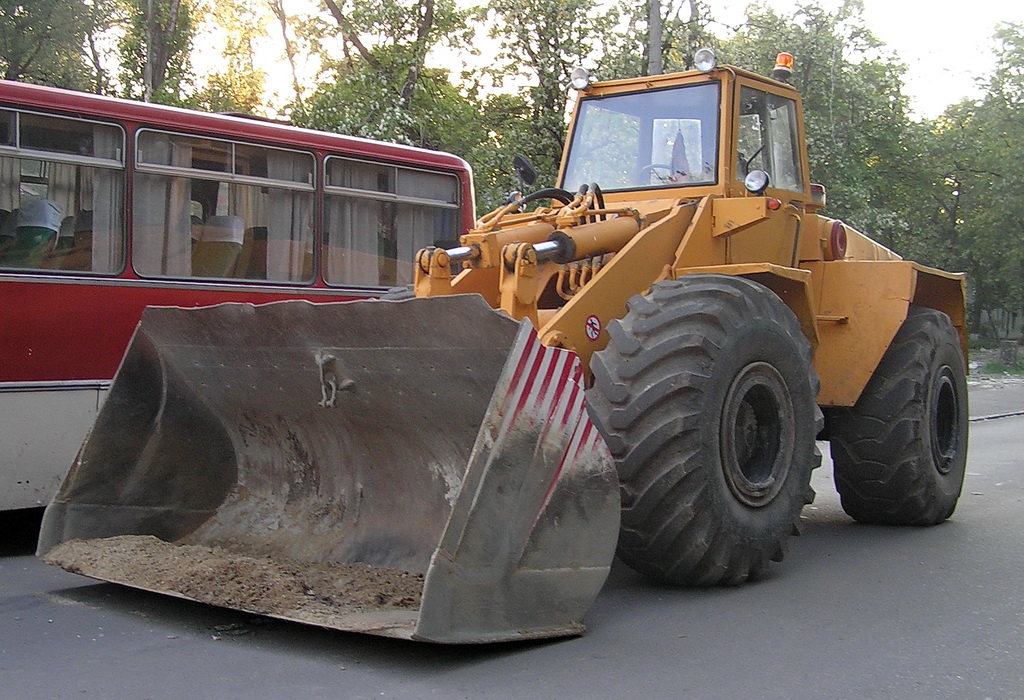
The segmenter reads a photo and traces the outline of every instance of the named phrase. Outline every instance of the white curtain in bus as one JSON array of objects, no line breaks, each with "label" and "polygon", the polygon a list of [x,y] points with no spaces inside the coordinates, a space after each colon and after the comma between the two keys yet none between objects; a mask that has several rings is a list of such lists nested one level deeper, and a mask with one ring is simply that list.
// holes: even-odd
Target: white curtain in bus
[{"label": "white curtain in bus", "polygon": [[[412,281],[412,265],[416,252],[426,246],[437,245],[450,247],[458,244],[458,209],[426,205],[404,204],[399,206],[396,227],[398,238],[398,269],[401,280],[398,284],[405,284]],[[439,203],[454,204],[458,203],[458,179],[449,175],[422,171],[401,169],[398,173],[397,191],[400,196],[413,197],[423,200],[433,200]]]},{"label": "white curtain in bus", "polygon": [[448,237],[435,231],[435,215],[444,211],[431,207],[406,204],[401,204],[398,208],[396,227],[397,237],[397,270],[399,279],[395,284],[409,284],[413,282],[413,269],[412,262],[420,249],[434,244],[435,240],[442,241]]},{"label": "white curtain in bus", "polygon": [[[133,214],[133,262],[139,273],[164,276],[189,276],[191,272],[191,188],[190,178],[137,173],[135,180]],[[147,141],[146,161],[185,167],[191,166],[191,145],[183,139],[176,141],[163,134],[154,134]]]},{"label": "white curtain in bus", "polygon": [[[267,279],[279,281],[307,281],[311,276],[313,225],[313,199],[310,193],[293,191],[277,188],[269,188],[267,216]],[[301,181],[310,168],[308,162],[296,158],[290,154],[270,152],[268,156],[268,174],[271,179]]]},{"label": "white curtain in bus", "polygon": [[255,186],[231,184],[229,192],[227,211],[219,211],[220,205],[220,200],[218,200],[218,214],[225,214],[239,217],[243,219],[246,228],[262,225],[266,218],[265,195]]},{"label": "white curtain in bus", "polygon": [[0,208],[12,213],[18,207],[20,184],[20,162],[17,158],[1,157],[0,162]]},{"label": "white curtain in bus", "polygon": [[82,202],[91,203],[91,216],[79,211],[83,226],[91,217],[92,229],[92,271],[113,272],[119,270],[122,264],[123,244],[123,230],[122,213],[124,209],[123,198],[124,188],[122,183],[124,176],[122,171],[93,168],[87,168],[88,180],[91,184],[91,196],[87,197],[84,191],[82,195]]},{"label": "white curtain in bus", "polygon": [[87,269],[100,272],[115,272],[121,268],[123,249],[123,223],[122,219],[124,190],[123,183],[124,173],[120,170],[86,167],[81,167],[78,176],[79,182],[77,196],[79,206],[75,213],[76,245],[89,245],[90,265]]},{"label": "white curtain in bus", "polygon": [[53,162],[49,164],[47,180],[47,198],[57,204],[61,212],[69,215],[77,210],[75,193],[77,165]]},{"label": "white curtain in bus", "polygon": [[331,196],[325,199],[327,210],[325,214],[328,244],[327,278],[332,284],[377,285],[381,283],[380,256],[378,231],[381,226],[381,217],[386,215],[387,208],[394,205],[377,200],[340,196]]}]

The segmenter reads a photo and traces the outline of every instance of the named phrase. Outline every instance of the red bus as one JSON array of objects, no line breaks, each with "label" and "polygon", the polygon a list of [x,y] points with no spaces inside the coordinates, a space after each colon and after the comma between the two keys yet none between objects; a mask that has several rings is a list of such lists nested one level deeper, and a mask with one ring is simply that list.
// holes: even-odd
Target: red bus
[{"label": "red bus", "polygon": [[474,219],[471,173],[465,161],[453,155],[325,133],[235,116],[217,115],[0,80],[0,511],[47,504],[85,437],[144,308],[150,305],[196,306],[230,302],[262,303],[291,298],[333,301],[372,296],[389,287],[411,283],[413,254],[426,245],[453,247]]}]

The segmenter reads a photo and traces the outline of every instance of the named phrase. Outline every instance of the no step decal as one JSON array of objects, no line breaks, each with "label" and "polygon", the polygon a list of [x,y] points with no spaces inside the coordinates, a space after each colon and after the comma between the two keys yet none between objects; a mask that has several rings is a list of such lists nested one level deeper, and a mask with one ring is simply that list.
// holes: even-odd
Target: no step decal
[{"label": "no step decal", "polygon": [[595,315],[591,315],[586,319],[585,326],[585,331],[586,335],[590,341],[596,341],[601,333],[602,327],[600,319]]}]

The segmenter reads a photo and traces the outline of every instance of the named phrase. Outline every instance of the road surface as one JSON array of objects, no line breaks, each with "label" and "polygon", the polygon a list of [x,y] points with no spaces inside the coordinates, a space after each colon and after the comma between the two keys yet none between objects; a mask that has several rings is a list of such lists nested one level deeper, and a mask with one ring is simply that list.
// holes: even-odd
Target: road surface
[{"label": "road surface", "polygon": [[[767,580],[731,589],[679,590],[655,586],[618,564],[586,620],[589,632],[579,639],[466,648],[432,646],[323,630],[260,618],[97,582],[50,568],[33,559],[24,524],[9,518],[0,523],[8,538],[0,551],[0,693],[7,698],[687,698],[1024,699],[1024,415],[973,422],[968,473],[959,508],[950,521],[934,528],[888,528],[855,524],[840,510],[827,457],[813,479],[819,499],[804,511],[805,531]],[[972,416],[1002,415],[1024,410],[1024,387],[972,388]]]}]

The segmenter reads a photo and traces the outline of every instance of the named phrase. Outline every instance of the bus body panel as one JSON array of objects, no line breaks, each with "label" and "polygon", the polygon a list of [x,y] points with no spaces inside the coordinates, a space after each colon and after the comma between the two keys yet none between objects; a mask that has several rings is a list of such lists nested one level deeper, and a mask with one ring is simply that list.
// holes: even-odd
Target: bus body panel
[{"label": "bus body panel", "polygon": [[92,425],[109,386],[109,381],[99,382],[34,384],[30,383],[0,384],[0,499],[0,510],[23,509],[44,506],[55,493]]},{"label": "bus body panel", "polygon": [[265,303],[298,298],[316,302],[344,301],[369,296],[368,292],[319,288],[246,287],[242,285],[174,284],[122,279],[84,279],[18,278],[0,275],[0,327],[3,337],[3,361],[0,365],[0,385],[19,382],[108,381],[112,378],[145,307],[150,306],[197,307],[229,302]]}]

